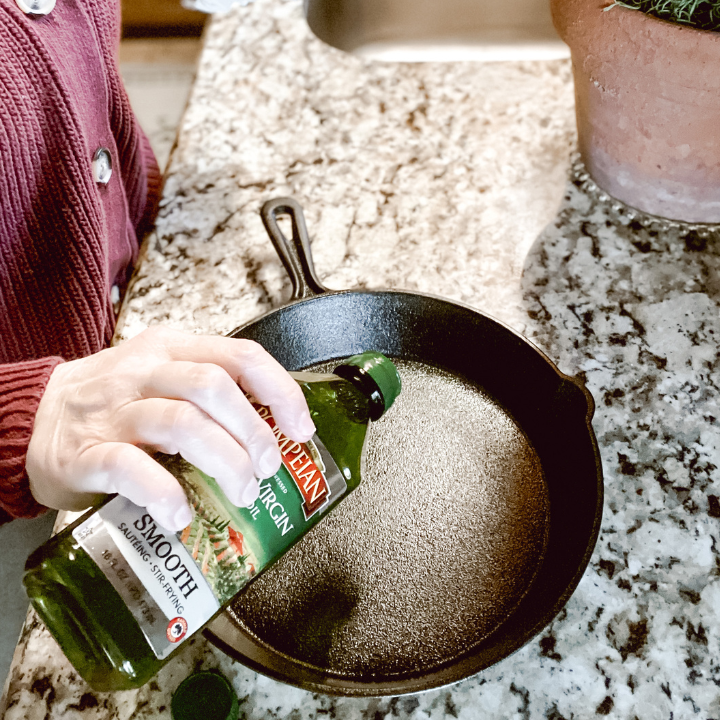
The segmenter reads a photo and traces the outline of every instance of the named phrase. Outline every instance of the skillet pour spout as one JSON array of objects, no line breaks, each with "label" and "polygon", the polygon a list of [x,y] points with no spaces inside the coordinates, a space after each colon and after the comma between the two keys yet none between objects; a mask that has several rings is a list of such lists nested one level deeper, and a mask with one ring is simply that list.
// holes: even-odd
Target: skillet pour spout
[{"label": "skillet pour spout", "polygon": [[[593,398],[581,382],[562,373],[539,349],[508,327],[473,308],[433,295],[393,290],[326,290],[316,275],[301,206],[292,198],[277,198],[264,204],[260,215],[293,284],[290,302],[231,333],[260,342],[286,369],[331,368],[337,359],[375,349],[396,361],[405,388],[391,411],[371,428],[362,485],[280,561],[248,587],[206,632],[215,645],[254,670],[313,692],[360,696],[402,695],[447,685],[484,670],[522,647],[546,627],[567,602],[582,577],[598,537],[603,503],[602,467],[592,426]],[[292,222],[292,239],[284,237],[277,220],[286,214]]]}]

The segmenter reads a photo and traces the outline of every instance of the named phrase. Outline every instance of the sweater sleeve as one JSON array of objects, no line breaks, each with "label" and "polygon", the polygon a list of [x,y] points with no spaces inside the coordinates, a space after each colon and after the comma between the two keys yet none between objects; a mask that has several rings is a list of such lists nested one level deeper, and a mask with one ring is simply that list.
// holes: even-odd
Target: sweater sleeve
[{"label": "sweater sleeve", "polygon": [[10,364],[0,364],[0,524],[12,518],[34,517],[47,510],[35,500],[30,491],[28,478],[25,468],[26,457],[38,405],[52,372],[63,360],[57,356],[30,361]]}]

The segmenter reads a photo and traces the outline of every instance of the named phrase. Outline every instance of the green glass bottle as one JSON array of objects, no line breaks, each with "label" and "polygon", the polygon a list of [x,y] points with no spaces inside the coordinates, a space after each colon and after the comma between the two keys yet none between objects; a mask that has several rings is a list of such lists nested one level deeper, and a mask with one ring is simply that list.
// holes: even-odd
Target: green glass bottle
[{"label": "green glass bottle", "polygon": [[281,435],[268,408],[254,405],[276,434],[284,462],[276,475],[260,481],[260,496],[251,507],[238,508],[229,502],[213,479],[177,456],[158,455],[158,459],[179,479],[195,512],[192,522],[181,532],[175,534],[159,526],[147,512],[121,496],[112,496],[37,549],[27,560],[23,582],[33,606],[80,675],[97,691],[113,691],[140,687],[150,679],[186,639],[206,625],[245,586],[280,557],[360,482],[362,454],[369,420],[378,420],[400,393],[400,379],[394,364],[380,353],[367,352],[347,359],[331,374],[291,373],[301,386],[317,431],[311,442],[300,444]]}]

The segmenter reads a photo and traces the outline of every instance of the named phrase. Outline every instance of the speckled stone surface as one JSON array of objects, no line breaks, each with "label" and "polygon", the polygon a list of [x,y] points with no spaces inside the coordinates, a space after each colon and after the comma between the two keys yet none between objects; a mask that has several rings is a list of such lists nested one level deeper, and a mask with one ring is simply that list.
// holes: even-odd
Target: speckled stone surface
[{"label": "speckled stone surface", "polygon": [[720,332],[720,234],[642,224],[567,178],[575,140],[571,74],[568,62],[426,65],[375,64],[338,53],[310,36],[297,1],[263,0],[215,19],[207,35],[197,80],[168,171],[161,214],[120,317],[118,342],[157,322],[196,332],[224,333],[287,300],[290,287],[259,222],[258,206],[272,196],[292,194],[305,206],[319,275],[330,288],[391,287],[425,291],[467,302],[531,337],[567,373],[584,377],[597,402],[595,424],[606,475],[606,502],[599,544],[578,590],[551,625],[520,651],[478,676],[422,695],[380,699],[330,698],[282,685],[237,665],[202,638],[194,640],[143,689],[111,695],[95,695],[75,675],[43,627],[31,614],[16,654],[6,694],[5,720],[71,718],[168,718],[171,693],[191,670],[218,667],[234,682],[244,718],[388,718],[637,718],[641,720],[720,717],[720,566],[717,543],[720,513],[719,342]]}]

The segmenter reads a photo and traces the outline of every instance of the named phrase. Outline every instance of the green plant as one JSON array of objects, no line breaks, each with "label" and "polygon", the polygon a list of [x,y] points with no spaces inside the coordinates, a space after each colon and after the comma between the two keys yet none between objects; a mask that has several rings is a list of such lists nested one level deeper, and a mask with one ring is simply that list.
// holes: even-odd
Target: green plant
[{"label": "green plant", "polygon": [[609,10],[616,6],[637,10],[670,22],[687,25],[700,29],[720,32],[720,0],[616,0],[613,4],[604,9]]}]

